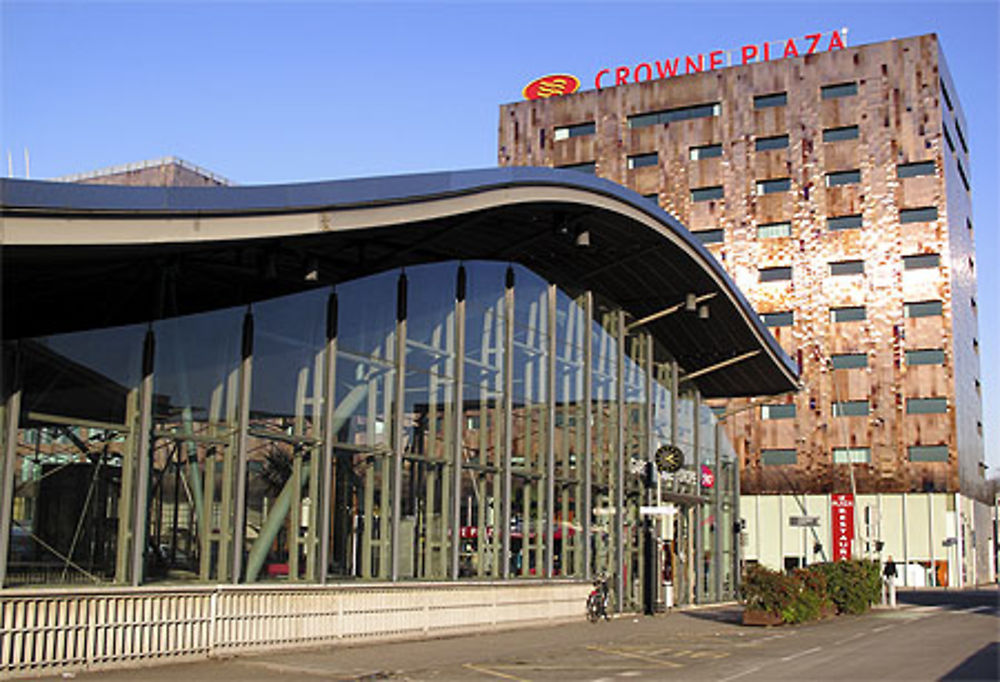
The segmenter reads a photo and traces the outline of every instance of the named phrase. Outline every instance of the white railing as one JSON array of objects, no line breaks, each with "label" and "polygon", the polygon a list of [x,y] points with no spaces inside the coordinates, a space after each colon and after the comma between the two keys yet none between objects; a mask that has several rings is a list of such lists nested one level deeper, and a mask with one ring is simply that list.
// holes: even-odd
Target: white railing
[{"label": "white railing", "polygon": [[555,621],[582,618],[589,585],[581,582],[516,583],[435,583],[338,586],[216,586],[172,588],[107,588],[96,590],[6,590],[0,593],[0,678],[38,676],[70,671],[94,670],[209,658],[216,655],[362,640],[412,638],[456,632],[470,632],[508,627],[533,621]]}]

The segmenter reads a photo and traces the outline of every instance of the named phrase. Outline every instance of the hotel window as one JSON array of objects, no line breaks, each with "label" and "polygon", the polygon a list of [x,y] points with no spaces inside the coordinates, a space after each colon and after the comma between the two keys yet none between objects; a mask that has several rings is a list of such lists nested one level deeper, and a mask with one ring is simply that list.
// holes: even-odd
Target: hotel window
[{"label": "hotel window", "polygon": [[944,138],[950,151],[954,154],[955,150],[954,144],[950,135],[946,124],[942,123],[942,129]]},{"label": "hotel window", "polygon": [[861,214],[854,214],[827,218],[827,229],[831,231],[836,231],[850,229],[862,228],[862,218]]},{"label": "hotel window", "polygon": [[654,166],[658,165],[658,154],[655,152],[651,153],[641,154],[628,157],[628,168],[631,169]]},{"label": "hotel window", "polygon": [[592,174],[596,174],[596,162],[588,162],[558,166],[558,169],[575,171],[583,173]]},{"label": "hotel window", "polygon": [[789,403],[785,404],[761,405],[761,419],[765,420],[788,419],[796,418],[796,407],[794,403]]},{"label": "hotel window", "polygon": [[906,410],[907,414],[941,414],[947,412],[947,398],[908,398],[906,402]]},{"label": "hotel window", "polygon": [[629,128],[638,128],[663,123],[716,116],[720,114],[721,108],[718,102],[690,106],[631,116],[627,118]]},{"label": "hotel window", "polygon": [[585,136],[594,134],[596,129],[594,122],[586,122],[586,123],[557,127],[554,130],[554,140],[558,141],[575,137]]},{"label": "hotel window", "polygon": [[846,82],[848,83],[835,84],[821,87],[821,97],[825,100],[857,95],[857,82]]},{"label": "hotel window", "polygon": [[868,416],[870,412],[869,402],[866,400],[851,400],[847,401],[839,401],[832,403],[832,416],[837,417],[864,416]]},{"label": "hotel window", "polygon": [[857,125],[827,129],[823,131],[823,142],[833,142],[857,139],[859,136],[859,129]]},{"label": "hotel window", "polygon": [[940,263],[940,258],[939,254],[917,254],[917,255],[903,256],[904,270],[937,268]]},{"label": "hotel window", "polygon": [[643,198],[648,200],[657,205],[658,205],[659,197],[658,193],[649,194],[643,195]]},{"label": "hotel window", "polygon": [[784,281],[792,279],[792,267],[771,267],[759,269],[759,281],[763,282]]},{"label": "hotel window", "polygon": [[833,462],[836,464],[859,463],[870,463],[871,459],[871,452],[869,447],[835,447],[833,450]]},{"label": "hotel window", "polygon": [[858,260],[852,260],[850,261],[830,262],[830,272],[831,276],[844,276],[864,273],[864,261]]},{"label": "hotel window", "polygon": [[859,170],[852,170],[848,171],[832,172],[826,174],[826,186],[829,187],[860,183],[861,178]]},{"label": "hotel window", "polygon": [[917,162],[897,165],[897,178],[904,178],[923,176],[929,176],[934,175],[935,169],[934,161]]},{"label": "hotel window", "polygon": [[794,319],[794,314],[790,311],[784,311],[780,312],[761,313],[762,320],[767,327],[785,327],[792,326]]},{"label": "hotel window", "polygon": [[931,445],[925,446],[915,445],[908,447],[908,454],[910,462],[946,462],[948,459],[948,445]]},{"label": "hotel window", "polygon": [[710,145],[696,146],[689,148],[690,159],[693,160],[722,157],[722,144],[712,144]]},{"label": "hotel window", "polygon": [[723,198],[724,194],[722,186],[712,186],[708,187],[696,188],[691,190],[691,197],[692,201],[697,202],[719,199]]},{"label": "hotel window", "polygon": [[960,125],[956,120],[955,125],[956,132],[963,150],[967,155],[969,150],[968,150],[966,141]]},{"label": "hotel window", "polygon": [[700,243],[704,245],[716,243],[722,243],[724,240],[724,230],[720,229],[713,229],[711,230],[707,230],[693,231],[692,234]]},{"label": "hotel window", "polygon": [[833,354],[830,359],[832,368],[836,370],[864,368],[868,367],[867,360],[867,354],[863,353],[846,353],[842,354]]},{"label": "hotel window", "polygon": [[797,458],[797,454],[795,449],[761,449],[761,464],[764,466],[769,466],[792,465],[796,464]]},{"label": "hotel window", "polygon": [[920,365],[943,365],[945,358],[943,349],[917,349],[915,350],[907,350],[905,353],[906,364],[909,366]]},{"label": "hotel window", "polygon": [[863,306],[851,306],[845,307],[831,308],[831,322],[839,322],[862,321],[866,319],[866,308]]},{"label": "hotel window", "polygon": [[788,191],[790,188],[790,178],[781,178],[779,179],[774,179],[757,181],[756,186],[756,195],[762,195]]},{"label": "hotel window", "polygon": [[757,227],[757,234],[758,238],[787,237],[791,235],[791,226],[790,222],[778,222],[776,223],[762,224]]},{"label": "hotel window", "polygon": [[781,135],[769,137],[757,138],[755,142],[755,151],[764,151],[780,149],[784,149],[788,147],[789,143],[789,136],[787,135]]},{"label": "hotel window", "polygon": [[908,209],[900,209],[899,218],[901,224],[920,222],[930,222],[938,219],[938,209],[934,206]]},{"label": "hotel window", "polygon": [[960,161],[957,161],[957,166],[959,175],[964,187],[967,192],[971,191],[970,184],[963,167]]},{"label": "hotel window", "polygon": [[779,93],[775,93],[757,96],[754,97],[754,109],[762,109],[782,106],[786,106],[787,102],[787,92],[781,92]]},{"label": "hotel window", "polygon": [[922,301],[920,302],[912,302],[904,303],[904,316],[907,318],[913,318],[933,316],[938,316],[942,315],[942,301]]},{"label": "hotel window", "polygon": [[953,110],[952,102],[948,91],[945,85],[943,80],[941,80],[940,83],[942,94],[949,111]]}]

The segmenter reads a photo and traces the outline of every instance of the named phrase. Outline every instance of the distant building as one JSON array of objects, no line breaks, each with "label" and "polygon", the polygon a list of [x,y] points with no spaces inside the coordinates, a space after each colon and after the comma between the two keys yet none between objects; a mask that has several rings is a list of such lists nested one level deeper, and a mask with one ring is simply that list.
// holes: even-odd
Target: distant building
[{"label": "distant building", "polygon": [[230,181],[212,172],[174,156],[159,158],[105,168],[83,173],[53,178],[54,181],[94,184],[136,186],[168,186],[179,187],[228,186],[233,185]]},{"label": "distant building", "polygon": [[[967,125],[935,34],[711,70],[692,61],[692,74],[628,83],[657,72],[648,64],[604,70],[596,79],[601,89],[505,105],[500,108],[499,164],[566,167],[613,180],[654,201],[688,227],[731,275],[801,371],[804,390],[757,405],[733,401],[719,407],[741,463],[746,558],[786,567],[829,557],[832,544],[844,541],[832,535],[831,495],[858,493],[855,553],[888,553],[913,565],[906,579],[962,584],[991,577],[989,509],[984,474],[975,266]],[[811,531],[788,525],[790,516],[819,516],[820,527]]]}]

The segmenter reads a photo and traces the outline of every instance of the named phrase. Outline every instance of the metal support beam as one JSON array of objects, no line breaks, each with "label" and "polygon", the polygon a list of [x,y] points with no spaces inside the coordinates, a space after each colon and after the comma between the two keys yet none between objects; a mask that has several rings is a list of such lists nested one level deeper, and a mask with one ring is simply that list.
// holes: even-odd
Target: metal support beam
[{"label": "metal support beam", "polygon": [[322,402],[320,462],[319,467],[321,480],[318,492],[318,498],[315,502],[319,546],[315,562],[318,582],[326,585],[330,556],[330,519],[333,501],[332,488],[333,445],[335,436],[334,414],[336,398],[336,377],[338,321],[338,294],[334,291],[329,294],[326,315],[326,342]]},{"label": "metal support beam", "polygon": [[[546,478],[545,493],[546,497],[545,548],[545,577],[550,578],[554,573],[554,537],[555,515],[555,451],[556,447],[555,430],[556,402],[556,324],[557,288],[553,283],[548,286],[548,300],[547,313],[548,317],[547,356],[547,421],[546,444]],[[569,545],[567,533],[563,533],[563,553],[565,554]]]},{"label": "metal support beam", "polygon": [[624,538],[625,464],[625,380],[624,376],[625,358],[625,315],[623,310],[617,309],[614,314],[617,352],[616,363],[616,418],[615,451],[616,457],[615,474],[614,552],[615,572],[616,611],[622,612],[624,608],[624,592],[625,588],[624,567]]},{"label": "metal support beam", "polygon": [[714,430],[714,463],[713,508],[714,521],[712,569],[713,573],[713,582],[712,599],[719,602],[722,598],[723,586],[723,534],[726,530],[722,522],[723,516],[721,493],[724,481],[721,464],[721,450],[723,438],[722,423],[717,421]]},{"label": "metal support beam", "polygon": [[[699,502],[695,508],[695,524],[694,533],[695,549],[693,558],[695,573],[694,599],[697,604],[705,603],[704,584],[705,579],[704,552],[704,534],[705,506],[704,502]],[[697,483],[697,493],[700,498],[704,495],[701,472],[701,456],[700,451],[702,435],[700,425],[701,397],[699,391],[695,390],[692,392],[693,402],[693,415],[694,467]]]},{"label": "metal support beam", "polygon": [[593,342],[593,293],[588,290],[584,295],[584,309],[583,322],[584,326],[583,373],[584,378],[583,393],[583,414],[584,448],[583,457],[582,526],[583,530],[582,545],[584,556],[584,577],[589,581],[592,577],[591,521],[593,512],[592,492],[593,428],[593,373],[592,364]]},{"label": "metal support beam", "polygon": [[12,520],[14,490],[13,484],[18,438],[18,427],[21,398],[21,372],[20,343],[13,342],[13,366],[8,369],[11,379],[11,389],[2,408],[3,418],[0,422],[0,428],[4,429],[2,460],[0,468],[0,589],[2,589],[5,581],[8,560]]},{"label": "metal support beam", "polygon": [[239,390],[235,445],[234,499],[232,538],[232,564],[231,581],[235,584],[240,582],[243,566],[246,509],[246,481],[250,396],[251,392],[254,325],[253,313],[248,310],[244,317],[242,334],[241,355],[241,364],[239,372]]},{"label": "metal support beam", "polygon": [[504,394],[503,398],[504,410],[503,418],[504,422],[502,461],[501,465],[502,473],[502,505],[500,517],[496,522],[501,524],[501,578],[510,578],[512,489],[513,405],[513,362],[514,272],[512,267],[508,267],[506,274],[504,302],[504,349],[503,353],[504,363],[503,368]]},{"label": "metal support beam", "polygon": [[725,360],[686,374],[679,380],[683,382],[689,381],[709,373],[715,371],[758,355],[762,351],[758,350],[753,350],[735,357]]},{"label": "metal support beam", "polygon": [[741,571],[742,561],[742,538],[740,496],[740,463],[738,455],[736,461],[734,461],[733,472],[734,479],[733,484],[732,506],[733,538],[733,592],[732,597],[736,599],[740,598],[740,594],[742,575]]},{"label": "metal support beam", "polygon": [[133,586],[139,586],[143,580],[148,502],[148,489],[150,474],[150,445],[152,425],[152,407],[155,349],[155,337],[151,327],[145,334],[142,359],[142,377],[139,397],[140,401],[139,423],[135,440],[135,477],[133,485],[134,494],[131,501],[133,520],[130,571],[130,581]]},{"label": "metal support beam", "polygon": [[[646,324],[684,309],[686,305],[685,301],[670,306],[652,314],[629,323],[626,327],[626,331],[630,331]],[[710,293],[695,297],[695,302],[700,303],[711,299],[716,296],[716,292]]]},{"label": "metal support beam", "polygon": [[[450,530],[451,538],[450,547],[450,577],[454,580],[459,579],[461,539],[461,505],[464,427],[463,411],[464,403],[465,328],[466,322],[466,271],[464,265],[459,265],[456,277],[454,378],[455,384],[453,409],[455,410],[452,459],[452,482]],[[485,406],[480,405],[481,414],[485,412]],[[486,538],[481,538],[477,542],[483,542]],[[485,424],[486,420],[482,418],[481,423]]]},{"label": "metal support beam", "polygon": [[405,272],[400,272],[397,284],[397,307],[395,344],[396,366],[394,394],[392,444],[393,455],[392,470],[390,536],[391,540],[390,551],[390,579],[394,582],[399,581],[399,565],[401,541],[401,527],[400,522],[404,458],[403,424],[405,404],[405,375],[407,296],[407,280]]}]

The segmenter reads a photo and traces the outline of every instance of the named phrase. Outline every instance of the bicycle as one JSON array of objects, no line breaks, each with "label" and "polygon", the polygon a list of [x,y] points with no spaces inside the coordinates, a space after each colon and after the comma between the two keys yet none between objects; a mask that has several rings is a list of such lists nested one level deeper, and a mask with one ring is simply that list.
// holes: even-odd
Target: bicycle
[{"label": "bicycle", "polygon": [[587,617],[590,622],[595,623],[602,617],[606,620],[609,620],[608,605],[609,607],[609,594],[608,581],[607,577],[602,575],[594,580],[594,588],[590,593],[587,600]]}]

